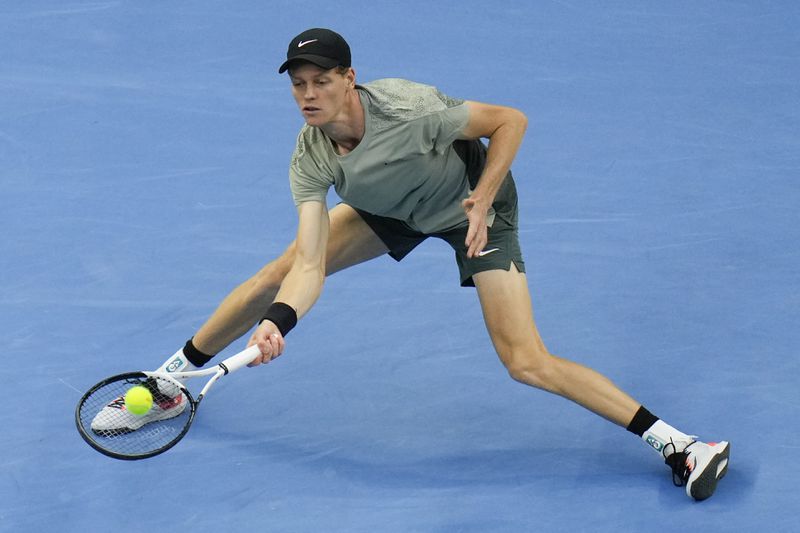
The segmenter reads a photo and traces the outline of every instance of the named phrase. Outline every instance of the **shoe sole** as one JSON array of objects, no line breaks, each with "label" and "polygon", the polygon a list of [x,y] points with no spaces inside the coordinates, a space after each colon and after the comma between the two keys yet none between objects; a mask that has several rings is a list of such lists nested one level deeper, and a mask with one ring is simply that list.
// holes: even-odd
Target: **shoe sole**
[{"label": "shoe sole", "polygon": [[726,442],[721,450],[715,454],[703,471],[687,490],[688,495],[698,501],[706,500],[715,492],[718,481],[724,477],[727,472],[730,452],[730,444]]}]

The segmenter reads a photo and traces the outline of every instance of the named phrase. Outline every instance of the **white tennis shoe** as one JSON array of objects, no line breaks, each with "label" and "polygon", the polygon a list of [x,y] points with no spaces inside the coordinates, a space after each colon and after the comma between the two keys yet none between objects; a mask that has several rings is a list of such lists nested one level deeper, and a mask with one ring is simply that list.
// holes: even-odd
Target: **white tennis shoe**
[{"label": "white tennis shoe", "polygon": [[[136,430],[149,423],[172,418],[179,416],[186,409],[187,399],[177,386],[171,384],[173,396],[166,395],[160,389],[164,388],[162,384],[154,395],[154,402],[152,407],[145,415],[136,415],[131,413],[126,409],[124,397],[117,398],[104,407],[93,419],[91,425],[92,431],[99,435],[106,436],[113,436],[128,433]],[[149,386],[146,381],[145,386],[155,388],[155,383]]]},{"label": "white tennis shoe", "polygon": [[[185,396],[177,385],[162,379],[157,382],[148,380],[143,384],[150,389],[153,394],[154,404],[150,411],[143,415],[135,415],[127,411],[123,397],[119,397],[113,400],[99,411],[92,421],[91,428],[96,434],[107,436],[128,433],[136,430],[149,423],[176,417],[182,413],[186,407],[187,401]],[[167,374],[188,371],[197,369],[186,358],[181,349],[163,363],[155,372]],[[175,380],[184,383],[179,378]]]},{"label": "white tennis shoe", "polygon": [[[673,481],[676,486],[685,486],[687,495],[692,498],[699,501],[709,498],[715,491],[718,482],[727,472],[730,450],[730,444],[724,440],[718,443],[704,443],[700,441],[692,441],[679,452],[674,442],[668,443],[664,448],[663,452],[666,464],[672,468],[673,476]],[[670,454],[669,448],[673,449]]]}]

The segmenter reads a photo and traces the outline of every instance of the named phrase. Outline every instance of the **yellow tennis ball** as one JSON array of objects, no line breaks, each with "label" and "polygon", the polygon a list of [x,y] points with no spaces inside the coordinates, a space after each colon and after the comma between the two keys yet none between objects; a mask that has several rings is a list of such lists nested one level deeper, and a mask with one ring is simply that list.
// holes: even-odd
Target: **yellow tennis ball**
[{"label": "yellow tennis ball", "polygon": [[150,391],[145,386],[138,385],[130,388],[126,393],[124,397],[126,409],[131,413],[135,415],[142,416],[149,412],[153,405],[153,397]]}]

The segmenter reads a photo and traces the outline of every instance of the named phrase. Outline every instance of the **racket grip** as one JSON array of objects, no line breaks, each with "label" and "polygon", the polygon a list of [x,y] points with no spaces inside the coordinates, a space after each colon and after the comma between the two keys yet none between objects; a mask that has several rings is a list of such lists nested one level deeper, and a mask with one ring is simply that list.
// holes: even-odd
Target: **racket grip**
[{"label": "racket grip", "polygon": [[245,366],[254,360],[260,355],[260,350],[257,345],[254,345],[222,361],[219,366],[226,370],[226,374],[234,372]]}]

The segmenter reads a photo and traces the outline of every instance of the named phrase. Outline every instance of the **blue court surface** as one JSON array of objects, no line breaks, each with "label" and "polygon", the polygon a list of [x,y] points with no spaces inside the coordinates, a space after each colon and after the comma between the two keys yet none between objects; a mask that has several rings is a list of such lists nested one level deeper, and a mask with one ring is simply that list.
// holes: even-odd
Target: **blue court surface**
[{"label": "blue court surface", "polygon": [[[799,328],[800,282],[800,8],[795,2],[509,1],[384,2],[5,0],[0,4],[0,332],[3,341],[0,488],[0,532],[285,532],[798,531]],[[451,96],[519,107],[530,119],[529,131],[513,167],[520,195],[522,243],[539,329],[552,352],[600,370],[669,423],[705,439],[732,442],[730,470],[712,499],[697,504],[672,485],[670,471],[640,439],[569,402],[511,381],[493,351],[473,289],[460,288],[451,250],[442,242],[427,242],[399,265],[385,257],[331,277],[317,305],[287,340],[287,352],[273,364],[227,376],[209,393],[187,438],[164,455],[138,462],[117,461],[98,454],[79,439],[72,416],[81,393],[106,375],[157,367],[195,332],[229,291],[282,251],[292,238],[297,220],[286,177],[289,160],[301,122],[285,76],[276,74],[291,36],[311,26],[332,27],[350,40],[359,81],[398,76],[435,85]],[[228,356],[245,347],[244,338],[223,352]]]}]

